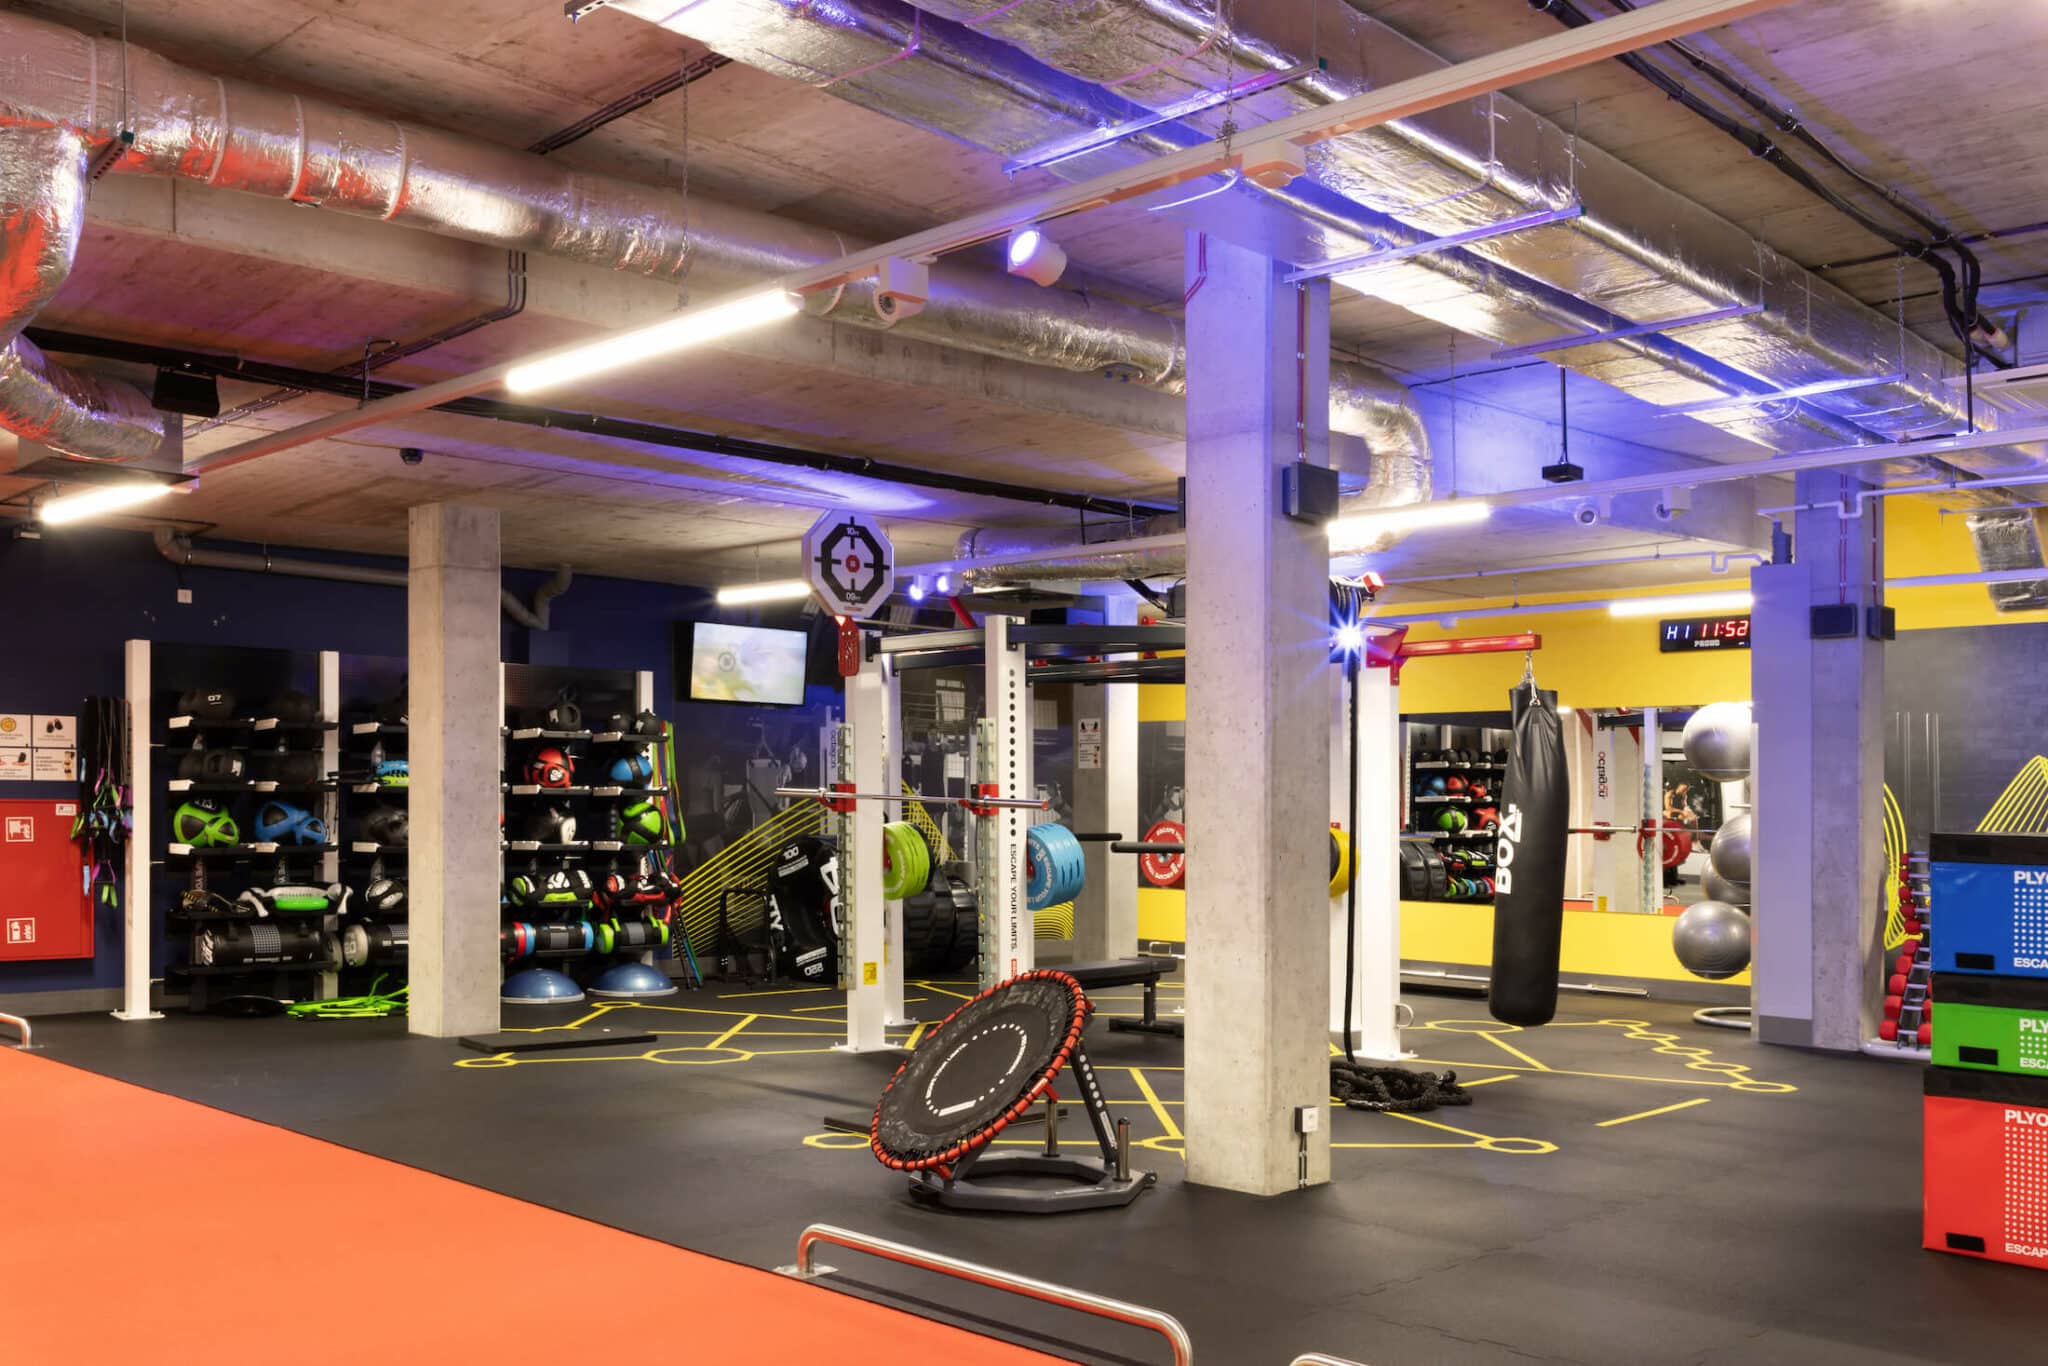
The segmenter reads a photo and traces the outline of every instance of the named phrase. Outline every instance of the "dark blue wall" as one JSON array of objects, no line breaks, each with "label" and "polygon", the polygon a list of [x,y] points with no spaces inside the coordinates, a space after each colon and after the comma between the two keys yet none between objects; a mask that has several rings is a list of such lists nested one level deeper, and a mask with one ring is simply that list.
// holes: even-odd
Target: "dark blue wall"
[{"label": "dark blue wall", "polygon": [[[0,712],[72,714],[86,695],[122,695],[125,640],[401,656],[407,652],[406,595],[401,589],[206,569],[178,569],[162,557],[144,533],[69,528],[35,541],[0,541],[0,630],[7,631],[8,647],[0,650]],[[754,709],[674,702],[671,657],[674,622],[706,617],[747,618],[717,612],[705,590],[581,575],[553,604],[550,632],[529,631],[505,619],[502,657],[511,662],[654,671],[656,711],[677,724],[679,762],[689,768],[690,736],[741,729]],[[120,985],[122,956],[120,916],[103,907],[97,917],[97,955],[90,961],[0,963],[0,995]],[[63,799],[76,795],[70,784],[7,783],[0,797]],[[275,547],[282,555],[403,569],[403,562]],[[506,585],[526,599],[546,574],[516,570],[507,572]],[[813,709],[834,700],[828,690],[812,689]],[[193,604],[177,603],[179,586],[193,590]],[[761,624],[796,625],[793,616]]]}]

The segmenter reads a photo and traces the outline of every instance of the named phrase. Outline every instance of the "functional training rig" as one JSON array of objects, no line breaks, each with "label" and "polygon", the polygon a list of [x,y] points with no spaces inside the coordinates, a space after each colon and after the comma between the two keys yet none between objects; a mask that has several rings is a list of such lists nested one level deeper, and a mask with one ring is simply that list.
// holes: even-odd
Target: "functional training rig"
[{"label": "functional training rig", "polygon": [[[909,1195],[920,1202],[959,1209],[1041,1213],[1126,1206],[1157,1178],[1129,1170],[1129,1121],[1112,1121],[1081,1037],[1094,1007],[1074,977],[1054,970],[1033,970],[989,988],[942,1020],[892,1078],[876,1106],[870,1132],[871,1149],[885,1166],[911,1174]],[[1052,1088],[1061,1070],[1071,1066],[1101,1155],[1068,1157],[1058,1149],[1059,1098]],[[995,1153],[988,1146],[1043,1099],[1045,1106],[1045,1146],[1039,1153]],[[1040,1178],[1032,1185],[991,1184],[988,1178],[1017,1177]]]}]

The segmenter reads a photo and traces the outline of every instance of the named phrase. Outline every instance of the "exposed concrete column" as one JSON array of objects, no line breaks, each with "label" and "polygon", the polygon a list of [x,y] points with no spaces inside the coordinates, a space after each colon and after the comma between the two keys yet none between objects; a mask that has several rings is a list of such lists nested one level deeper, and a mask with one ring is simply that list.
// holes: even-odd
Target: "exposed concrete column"
[{"label": "exposed concrete column", "polygon": [[[1847,521],[1828,508],[1798,515],[1794,538],[1795,564],[1763,566],[1753,572],[1752,687],[1756,725],[1753,902],[1757,1036],[1764,1042],[1849,1051],[1876,1033],[1874,984],[1881,951],[1878,932],[1884,879],[1882,796],[1884,773],[1883,648],[1863,629],[1882,576],[1880,507]],[[1852,500],[1864,484],[1833,471],[1799,475],[1795,493],[1799,503]],[[1843,638],[1813,639],[1810,614],[1815,607],[1846,604],[1855,610],[1855,634]]]},{"label": "exposed concrete column", "polygon": [[502,741],[500,735],[500,550],[498,513],[488,508],[438,502],[409,510],[409,855],[409,1032],[438,1037],[496,1031],[500,1021],[499,887],[501,878],[498,815]]},{"label": "exposed concrete column", "polygon": [[1186,1110],[1188,1176],[1197,1183],[1268,1195],[1328,1180],[1327,1122],[1305,1140],[1294,1131],[1296,1107],[1324,1108],[1328,1096],[1327,827],[1330,766],[1327,543],[1321,529],[1287,520],[1281,512],[1281,471],[1296,459],[1297,414],[1306,415],[1306,454],[1317,464],[1327,459],[1328,284],[1288,285],[1283,264],[1208,238],[1205,279],[1198,268],[1199,238],[1190,234],[1187,255],[1189,585],[1190,597],[1186,759],[1188,824]]},{"label": "exposed concrete column", "polygon": [[[1074,826],[1079,831],[1120,833],[1127,839],[1141,839],[1137,793],[1138,685],[1109,684],[1073,689],[1074,743]],[[1130,856],[1112,854],[1104,843],[1083,845],[1087,879],[1075,905],[1074,955],[1078,962],[1130,957],[1137,952],[1137,873]],[[1115,625],[1133,624],[1136,618],[1136,599],[1117,597],[1107,603],[1106,622]]]}]

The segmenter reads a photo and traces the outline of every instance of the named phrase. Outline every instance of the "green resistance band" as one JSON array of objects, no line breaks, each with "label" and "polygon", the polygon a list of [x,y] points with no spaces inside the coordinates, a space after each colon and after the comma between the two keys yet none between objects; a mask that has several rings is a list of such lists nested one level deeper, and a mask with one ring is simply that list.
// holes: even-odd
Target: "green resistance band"
[{"label": "green resistance band", "polygon": [[373,981],[369,993],[359,996],[322,1001],[300,1002],[289,1007],[287,1013],[294,1017],[316,1019],[381,1018],[405,1012],[408,988],[402,985],[388,993],[378,991],[385,979],[381,974]]}]

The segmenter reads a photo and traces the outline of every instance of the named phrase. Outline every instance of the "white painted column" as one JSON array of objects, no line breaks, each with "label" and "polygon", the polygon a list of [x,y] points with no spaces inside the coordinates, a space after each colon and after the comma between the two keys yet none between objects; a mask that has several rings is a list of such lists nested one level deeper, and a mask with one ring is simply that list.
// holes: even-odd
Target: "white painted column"
[{"label": "white painted column", "polygon": [[440,1037],[496,1031],[500,1023],[499,889],[501,877],[497,800],[501,765],[500,561],[498,513],[493,509],[439,502],[415,507],[409,511],[409,854],[409,1033]]},{"label": "white painted column", "polygon": [[135,1021],[163,1018],[151,1004],[152,932],[152,867],[154,791],[151,768],[153,727],[151,641],[131,639],[124,644],[125,691],[129,714],[128,768],[133,801],[122,883],[124,974],[122,1009],[112,1012],[116,1019]]},{"label": "white painted column", "polygon": [[[904,1002],[904,933],[902,900],[886,902],[882,997],[885,1023],[890,1027],[907,1028],[914,1023],[907,1015]],[[902,738],[901,681],[886,655],[877,660],[882,682],[883,748],[882,768],[883,790],[893,794],[902,792]],[[903,818],[903,808],[889,807],[886,812],[893,818]]]},{"label": "white painted column", "polygon": [[[856,801],[851,815],[842,822],[847,832],[838,860],[839,893],[847,905],[845,924],[850,936],[840,945],[848,994],[846,1051],[877,1051],[887,1047],[885,991],[881,972],[887,940],[883,869],[883,829],[890,809],[880,801]],[[887,693],[878,661],[864,660],[858,673],[845,680],[850,767],[840,777],[860,792],[885,792],[884,771]]]},{"label": "white painted column", "polygon": [[[1138,828],[1137,768],[1138,688],[1130,683],[1074,687],[1074,825],[1079,831],[1119,833],[1126,840],[1140,840],[1145,832]],[[1083,892],[1076,898],[1073,951],[1076,961],[1090,962],[1132,957],[1137,951],[1137,877],[1131,856],[1113,854],[1105,843],[1083,844],[1086,871]],[[1128,624],[1128,620],[1111,616],[1112,624]]]},{"label": "white painted column", "polygon": [[[1187,448],[1190,606],[1187,680],[1188,942],[1185,1068],[1188,1177],[1195,1183],[1269,1195],[1328,1180],[1328,1041],[1327,824],[1330,764],[1327,540],[1321,528],[1286,520],[1281,511],[1281,472],[1296,459],[1298,432],[1312,462],[1327,461],[1328,284],[1288,285],[1284,265],[1212,238],[1206,241],[1206,276],[1196,283],[1197,238],[1189,236]],[[1297,1133],[1297,1111],[1305,1106],[1319,1115],[1313,1134]]]},{"label": "white painted column", "polygon": [[[1358,1057],[1391,1061],[1406,1057],[1395,1018],[1400,989],[1399,901],[1400,881],[1400,722],[1397,686],[1388,668],[1360,668],[1356,729],[1350,727],[1349,686],[1334,668],[1338,712],[1331,751],[1331,819],[1341,825],[1348,820],[1349,756],[1353,745],[1361,757],[1357,830],[1351,835],[1360,908],[1352,959],[1353,1003],[1349,1034]],[[1330,966],[1330,1038],[1341,1046],[1344,1040],[1345,952],[1350,937],[1346,895],[1329,897]]]},{"label": "white painted column", "polygon": [[[1794,538],[1795,564],[1762,566],[1752,573],[1752,689],[1755,720],[1752,903],[1756,1033],[1760,1041],[1849,1052],[1875,1036],[1883,878],[1883,650],[1863,629],[1866,609],[1878,600],[1870,581],[1881,576],[1881,511],[1848,521],[1825,508],[1798,516]],[[1831,472],[1799,476],[1795,488],[1800,503],[1852,499],[1863,484]],[[1811,637],[1811,609],[1845,602],[1856,610],[1857,634],[1836,640]]]}]

